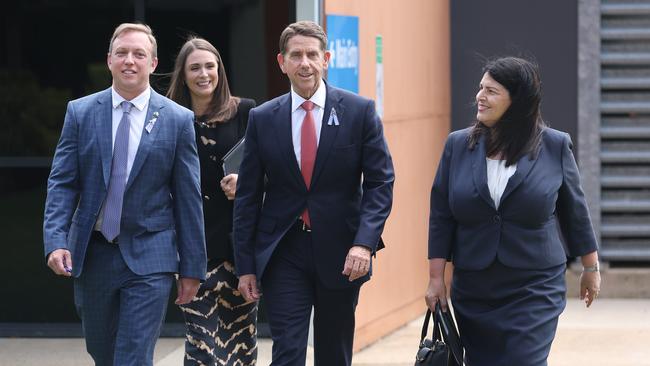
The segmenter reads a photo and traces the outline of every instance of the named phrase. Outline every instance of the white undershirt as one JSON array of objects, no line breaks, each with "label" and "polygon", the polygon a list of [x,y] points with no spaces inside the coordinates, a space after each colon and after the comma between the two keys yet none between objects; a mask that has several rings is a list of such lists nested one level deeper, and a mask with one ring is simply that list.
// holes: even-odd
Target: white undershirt
[{"label": "white undershirt", "polygon": [[487,181],[490,195],[494,202],[497,209],[499,207],[501,198],[503,194],[509,179],[516,171],[516,164],[506,167],[506,160],[497,160],[486,158],[487,166]]}]

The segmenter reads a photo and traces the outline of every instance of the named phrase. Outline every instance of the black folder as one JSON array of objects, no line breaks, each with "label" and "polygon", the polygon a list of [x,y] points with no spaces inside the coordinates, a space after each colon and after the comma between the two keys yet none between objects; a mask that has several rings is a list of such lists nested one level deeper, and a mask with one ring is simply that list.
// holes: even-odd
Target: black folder
[{"label": "black folder", "polygon": [[242,161],[245,143],[245,138],[242,138],[227,152],[221,160],[224,173],[224,177],[230,174],[237,174],[239,170],[239,167]]}]

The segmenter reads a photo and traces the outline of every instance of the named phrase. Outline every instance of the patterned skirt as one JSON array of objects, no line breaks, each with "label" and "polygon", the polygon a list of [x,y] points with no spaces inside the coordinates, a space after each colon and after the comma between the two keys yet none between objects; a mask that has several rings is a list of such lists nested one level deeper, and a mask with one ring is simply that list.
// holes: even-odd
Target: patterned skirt
[{"label": "patterned skirt", "polygon": [[185,360],[183,365],[218,365],[247,366],[256,364],[257,354],[256,326],[257,316],[257,302],[247,304],[237,289],[238,280],[234,273],[234,266],[228,262],[221,262],[215,267],[210,269],[195,298],[188,304],[181,306],[186,325]]}]

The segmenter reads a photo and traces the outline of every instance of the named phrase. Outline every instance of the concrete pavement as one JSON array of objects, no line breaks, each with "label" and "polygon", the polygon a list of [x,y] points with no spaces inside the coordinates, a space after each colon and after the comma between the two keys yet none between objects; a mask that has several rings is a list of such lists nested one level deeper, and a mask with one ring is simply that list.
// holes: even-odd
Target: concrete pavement
[{"label": "concrete pavement", "polygon": [[[566,309],[560,318],[556,336],[549,359],[549,366],[639,366],[650,365],[650,299],[599,299],[588,310],[578,299],[570,299]],[[413,366],[415,353],[420,335],[422,319],[418,319],[358,353],[354,357],[354,366]]]},{"label": "concrete pavement", "polygon": [[[650,299],[600,299],[588,310],[579,300],[570,299],[567,308],[560,319],[558,331],[549,360],[549,366],[650,366]],[[83,339],[74,339],[0,338],[0,366],[61,366],[92,366],[91,360],[84,350]],[[354,354],[353,366],[408,366],[413,365],[422,322],[420,317],[370,346]],[[183,350],[183,340],[178,338],[161,338],[156,347],[155,366],[182,366]],[[271,342],[267,338],[259,341],[259,353],[258,364],[264,366],[270,364]],[[307,365],[313,365],[310,349]]]}]

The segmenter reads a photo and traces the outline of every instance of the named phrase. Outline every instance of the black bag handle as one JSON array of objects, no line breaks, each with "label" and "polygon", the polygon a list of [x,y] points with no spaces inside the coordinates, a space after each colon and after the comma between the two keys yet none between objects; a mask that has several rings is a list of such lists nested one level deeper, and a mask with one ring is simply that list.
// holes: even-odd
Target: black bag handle
[{"label": "black bag handle", "polygon": [[425,339],[428,332],[429,322],[430,318],[433,318],[433,323],[434,327],[433,332],[432,341],[438,340],[442,341],[442,336],[440,328],[439,320],[434,316],[428,307],[427,310],[421,333],[420,345]]},{"label": "black bag handle", "polygon": [[441,340],[446,343],[450,350],[450,352],[458,365],[463,365],[463,350],[455,324],[455,321],[451,312],[451,308],[446,311],[448,312],[443,312],[439,301],[435,306],[434,321],[438,324]]}]

